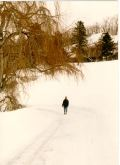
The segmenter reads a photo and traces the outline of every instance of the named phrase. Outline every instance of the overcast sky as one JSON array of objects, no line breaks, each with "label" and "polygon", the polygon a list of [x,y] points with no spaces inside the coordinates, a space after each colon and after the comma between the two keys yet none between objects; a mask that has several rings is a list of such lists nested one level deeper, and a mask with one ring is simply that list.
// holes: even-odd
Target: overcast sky
[{"label": "overcast sky", "polygon": [[[104,22],[102,21],[108,17],[111,17],[115,15],[118,15],[118,2],[116,1],[99,1],[95,0],[97,1],[60,1],[60,8],[62,15],[62,21],[65,26],[70,26],[75,23],[76,23],[77,20],[79,20],[83,21],[85,25],[89,25],[93,24],[97,22],[99,23]],[[54,9],[53,4],[54,4],[53,1],[48,1],[47,3],[48,7],[52,10],[52,13]]]}]

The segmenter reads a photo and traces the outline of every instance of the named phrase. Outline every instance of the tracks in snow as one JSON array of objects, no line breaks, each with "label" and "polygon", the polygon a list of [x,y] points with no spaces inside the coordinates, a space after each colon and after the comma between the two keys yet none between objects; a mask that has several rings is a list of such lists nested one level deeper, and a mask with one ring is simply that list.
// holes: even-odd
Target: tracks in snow
[{"label": "tracks in snow", "polygon": [[44,151],[47,147],[49,142],[51,141],[58,130],[60,126],[62,121],[62,117],[59,117],[58,120],[55,121],[50,124],[48,128],[38,135],[31,144],[30,144],[25,148],[17,155],[6,164],[4,165],[44,165],[46,164],[45,151]]}]

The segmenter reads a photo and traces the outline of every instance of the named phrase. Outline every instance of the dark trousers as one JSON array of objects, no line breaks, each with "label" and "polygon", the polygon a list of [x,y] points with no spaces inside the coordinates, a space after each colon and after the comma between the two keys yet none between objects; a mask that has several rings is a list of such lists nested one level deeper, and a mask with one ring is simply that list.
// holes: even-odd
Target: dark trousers
[{"label": "dark trousers", "polygon": [[67,108],[69,107],[64,107],[64,114],[67,114]]}]

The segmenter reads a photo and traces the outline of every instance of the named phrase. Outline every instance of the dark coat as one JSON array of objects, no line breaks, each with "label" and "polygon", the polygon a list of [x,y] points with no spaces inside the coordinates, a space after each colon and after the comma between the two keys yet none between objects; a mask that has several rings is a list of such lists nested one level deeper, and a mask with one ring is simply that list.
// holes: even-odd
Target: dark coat
[{"label": "dark coat", "polygon": [[62,105],[62,106],[66,107],[65,108],[69,106],[69,102],[68,99],[64,99]]}]

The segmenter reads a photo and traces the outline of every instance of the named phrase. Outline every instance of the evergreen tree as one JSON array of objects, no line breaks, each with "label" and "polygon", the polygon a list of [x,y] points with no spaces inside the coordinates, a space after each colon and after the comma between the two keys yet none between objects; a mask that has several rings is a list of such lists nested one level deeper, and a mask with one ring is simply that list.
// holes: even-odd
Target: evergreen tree
[{"label": "evergreen tree", "polygon": [[84,23],[82,21],[78,21],[76,24],[76,27],[74,28],[73,35],[73,44],[77,44],[75,45],[80,49],[82,49],[87,46],[87,41],[86,36],[87,38],[86,32],[86,28],[85,30]]},{"label": "evergreen tree", "polygon": [[87,38],[86,29],[83,22],[82,21],[78,21],[76,24],[76,26],[73,31],[72,36],[72,44],[75,44],[75,46],[77,53],[79,57],[80,59],[80,57],[84,58],[86,55],[87,42]]},{"label": "evergreen tree", "polygon": [[106,57],[107,58],[109,56],[113,55],[113,52],[115,48],[115,43],[113,42],[111,37],[109,33],[107,32],[105,33],[104,34],[101,40],[101,53],[102,57]]}]

